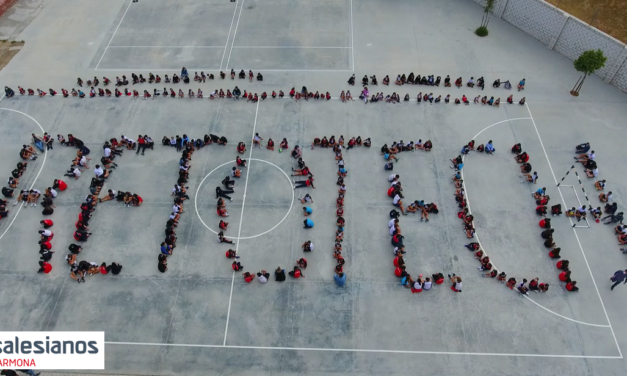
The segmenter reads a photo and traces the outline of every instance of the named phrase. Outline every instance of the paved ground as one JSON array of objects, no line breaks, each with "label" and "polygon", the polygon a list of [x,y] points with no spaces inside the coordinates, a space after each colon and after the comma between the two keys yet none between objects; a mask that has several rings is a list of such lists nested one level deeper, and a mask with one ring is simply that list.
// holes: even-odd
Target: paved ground
[{"label": "paved ground", "polygon": [[[354,65],[356,76],[407,73],[485,77],[486,81],[527,78],[528,106],[460,106],[440,104],[376,104],[275,100],[252,104],[241,101],[182,99],[134,100],[130,99],[14,98],[0,101],[1,157],[6,175],[17,161],[17,146],[29,141],[28,133],[41,132],[34,119],[49,133],[74,133],[90,146],[94,165],[104,139],[147,132],[157,141],[164,135],[222,133],[229,139],[228,147],[210,146],[193,154],[190,184],[202,221],[215,230],[213,189],[231,167],[237,141],[249,142],[253,133],[306,146],[316,137],[335,135],[372,137],[373,147],[344,152],[349,172],[344,249],[348,284],[338,289],[332,281],[336,165],[331,151],[305,148],[304,158],[316,176],[316,190],[291,190],[285,175],[295,164],[288,154],[255,149],[249,166],[229,204],[230,236],[241,235],[237,247],[247,271],[291,266],[301,255],[300,245],[310,238],[316,246],[303,280],[249,285],[232,273],[214,234],[197,217],[191,200],[178,229],[178,244],[165,275],[156,270],[158,248],[171,204],[170,188],[176,179],[178,153],[160,144],[140,157],[127,151],[105,186],[139,193],[145,200],[143,207],[127,209],[113,202],[101,204],[90,224],[94,234],[86,244],[82,259],[122,263],[125,271],[119,276],[96,276],[79,285],[70,279],[62,259],[91,176],[89,170],[56,200],[53,272],[48,276],[37,275],[37,222],[41,219],[40,208],[16,208],[0,225],[0,305],[5,313],[0,330],[106,330],[106,373],[135,374],[390,374],[419,369],[426,374],[545,374],[624,374],[623,286],[610,293],[607,277],[625,264],[609,225],[572,230],[568,218],[555,218],[556,237],[582,291],[568,295],[557,280],[557,273],[541,242],[529,186],[519,183],[518,168],[507,149],[520,141],[553,200],[571,206],[578,202],[572,188],[555,189],[555,184],[572,165],[573,145],[587,140],[596,148],[600,172],[622,209],[627,182],[613,173],[622,167],[626,95],[591,76],[579,99],[567,94],[577,77],[570,62],[512,27],[493,18],[487,40],[472,35],[482,11],[471,1],[323,1],[314,3],[277,1],[212,2],[120,1],[22,2],[0,19],[0,32],[27,41],[25,47],[0,74],[0,81],[9,86],[71,88],[77,77],[130,75],[132,67],[139,73],[173,74],[182,64],[194,70],[267,69],[263,83],[211,81],[200,85],[204,92],[235,86],[257,93],[303,86],[336,96],[342,90],[360,91],[345,84]],[[437,202],[441,212],[425,224],[413,215],[401,218],[411,274],[454,273],[464,276],[464,293],[455,295],[444,285],[416,296],[403,289],[394,276],[386,224],[391,206],[384,193],[388,186],[379,147],[400,140],[432,139],[434,152],[402,153],[394,171],[400,173],[406,198]],[[464,178],[479,237],[498,269],[520,279],[537,277],[551,284],[550,293],[524,298],[479,275],[457,218],[448,159],[457,155],[461,146],[476,135],[478,144],[494,140],[497,155],[471,154],[466,161]],[[31,164],[21,185],[43,189],[65,172],[76,150],[58,146]],[[313,196],[315,229],[304,231],[298,197],[307,192]],[[427,88],[436,95],[477,96],[478,89]],[[416,96],[424,87],[391,86],[370,88]],[[521,93],[487,87],[485,95],[520,98]],[[583,182],[593,205],[599,205],[590,180]],[[579,199],[585,199],[571,173],[565,183],[576,186]]]}]

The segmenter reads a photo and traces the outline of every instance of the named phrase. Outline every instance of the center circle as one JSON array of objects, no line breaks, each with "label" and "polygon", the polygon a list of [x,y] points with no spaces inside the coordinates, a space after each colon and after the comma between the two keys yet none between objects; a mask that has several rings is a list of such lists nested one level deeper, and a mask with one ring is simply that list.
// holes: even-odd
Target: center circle
[{"label": "center circle", "polygon": [[[256,238],[266,234],[274,230],[282,223],[283,223],[288,216],[293,206],[295,198],[295,194],[290,176],[285,171],[275,164],[265,160],[253,158],[251,158],[246,161],[253,161],[265,163],[279,170],[286,178],[292,196],[290,205],[286,213],[278,223],[271,228],[263,232],[249,236],[225,236],[226,238],[234,240],[240,240]],[[221,168],[228,165],[235,165],[235,160],[232,161],[226,162],[216,167],[205,176],[200,183],[196,191],[194,198],[194,205],[196,213],[201,223],[210,231],[215,234],[219,233],[204,222],[198,208],[198,196],[204,183],[210,176]],[[243,204],[243,208],[245,208],[246,198],[244,198]],[[246,178],[239,178],[241,179],[236,179],[236,181],[246,180]],[[218,222],[222,217],[217,216]],[[250,170],[245,172],[249,174]],[[241,188],[243,193],[243,188]],[[246,168],[250,168],[250,166]]]}]

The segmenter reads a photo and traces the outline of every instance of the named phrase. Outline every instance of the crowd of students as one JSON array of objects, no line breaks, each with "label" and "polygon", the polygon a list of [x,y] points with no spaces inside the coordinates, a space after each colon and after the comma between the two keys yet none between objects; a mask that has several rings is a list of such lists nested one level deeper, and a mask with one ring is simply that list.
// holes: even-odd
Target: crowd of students
[{"label": "crowd of students", "polygon": [[[73,237],[76,242],[86,242],[92,234],[89,227],[89,223],[96,209],[98,203],[112,200],[116,197],[118,202],[124,202],[126,207],[142,205],[143,199],[138,195],[120,191],[116,195],[116,191],[109,189],[104,197],[99,197],[102,189],[111,172],[110,168],[116,168],[115,158],[122,155],[122,147],[132,148],[135,142],[123,136],[119,143],[115,137],[103,144],[103,151],[104,155],[101,159],[104,169],[98,163],[94,167],[94,175],[91,180],[89,189],[90,194],[86,196],[85,201],[80,206],[81,211],[78,216]],[[66,255],[66,260],[70,268],[70,277],[78,283],[85,282],[85,277],[94,275],[111,273],[116,275],[122,271],[122,265],[113,261],[109,266],[105,261],[100,264],[77,259],[83,247],[73,243],[69,247],[70,253]],[[92,159],[87,157],[91,152],[81,140],[69,133],[67,140],[61,135],[56,136],[61,145],[77,148],[77,156],[66,176],[72,176],[77,180],[82,174],[82,170],[91,168],[86,164]]]},{"label": "crowd of students", "polygon": [[[167,146],[174,147],[177,152],[181,152],[181,157],[178,166],[178,178],[176,182],[173,186],[171,196],[174,196],[172,209],[166,224],[164,241],[160,244],[160,252],[158,256],[158,270],[164,274],[167,270],[168,256],[172,255],[175,248],[177,239],[176,232],[181,216],[184,212],[184,202],[190,198],[186,190],[190,187],[185,186],[189,179],[189,172],[191,168],[191,157],[194,152],[199,149],[214,142],[220,145],[226,145],[228,141],[225,137],[219,137],[215,135],[206,135],[202,138],[196,139],[191,139],[185,134],[181,138],[179,135],[169,137],[164,136],[162,140],[162,145]],[[221,197],[218,202],[217,213],[223,217],[227,217],[226,206],[223,199]],[[221,230],[218,236],[219,241],[224,242],[232,242],[225,238]],[[221,220],[220,228],[226,230],[229,224]],[[228,190],[229,185],[223,181]],[[216,190],[218,193],[219,186]],[[230,180],[228,176],[226,180]]]},{"label": "crowd of students", "polygon": [[342,152],[343,148],[347,151],[359,146],[371,147],[371,139],[362,140],[361,136],[353,137],[346,142],[343,134],[336,140],[334,134],[327,139],[324,135],[322,139],[315,137],[311,145],[311,150],[315,147],[328,148],[332,148],[335,155],[335,162],[338,167],[336,185],[339,186],[338,193],[335,204],[336,208],[336,222],[335,241],[333,255],[336,261],[336,265],[334,268],[334,280],[338,286],[344,286],[346,282],[346,274],[344,270],[345,261],[342,246],[346,224],[344,217],[344,202],[347,191],[345,180],[348,174],[345,161]]},{"label": "crowd of students", "polygon": [[[462,147],[461,153],[457,158],[451,159],[454,168],[456,172],[452,179],[455,186],[455,198],[459,208],[458,217],[462,220],[464,225],[463,230],[468,238],[471,239],[475,237],[474,217],[469,211],[465,195],[464,183],[460,173],[463,167],[464,156],[473,151],[483,153],[491,154],[495,153],[495,148],[491,139],[486,145],[482,144],[475,146],[475,140],[472,140]],[[509,289],[514,289],[525,296],[529,290],[536,292],[548,292],[549,284],[539,282],[539,278],[533,278],[530,282],[523,278],[519,283],[514,277],[507,278],[506,272],[499,272],[493,265],[489,257],[478,242],[472,242],[464,246],[470,251],[473,252],[475,259],[479,261],[478,269],[484,278],[494,278],[498,281],[504,283]],[[519,144],[511,150],[520,154]]]},{"label": "crowd of students", "polygon": [[[73,243],[68,248],[70,252],[65,258],[71,268],[70,276],[79,282],[84,282],[84,276],[100,273],[105,274],[109,272],[118,274],[121,269],[121,265],[114,263],[108,266],[103,262],[99,267],[97,263],[77,260],[77,255],[81,252],[82,247]],[[55,251],[52,250],[52,241],[55,235],[50,229],[55,223],[50,219],[45,219],[39,222],[43,228],[38,231],[40,238],[38,242],[40,256],[38,273],[50,273],[52,269],[50,262]],[[88,222],[98,200],[98,192],[93,192],[94,182],[99,180],[98,171],[92,182],[91,193],[86,197],[85,201],[81,206],[81,213],[75,225],[76,229],[73,236],[76,241],[86,241],[92,233],[89,231]],[[58,139],[61,144],[78,148],[76,157],[72,161],[70,170],[76,179],[82,174],[83,169],[87,167],[89,150],[80,139],[69,134],[67,142],[64,137],[59,135]],[[66,190],[68,186],[62,179],[55,179],[52,185],[45,190],[41,204],[43,208],[42,215],[48,216],[53,214],[55,206],[53,200],[61,192]],[[19,162],[6,183],[10,186],[2,188],[2,192],[5,197],[14,197],[14,190],[19,186],[19,180],[27,167],[27,162]],[[41,191],[32,188],[28,190],[22,190],[13,205],[23,204],[25,208],[29,206],[36,207],[38,200],[41,196]],[[42,136],[32,135],[32,142],[40,152],[53,149],[54,139],[46,133]],[[24,160],[35,160],[39,152],[29,145],[24,145],[19,156]],[[4,204],[0,210],[5,217],[8,212],[5,208],[7,200],[2,200]]]},{"label": "crowd of students", "polygon": [[[422,273],[415,279],[407,272],[404,257],[406,252],[404,249],[404,235],[402,235],[400,224],[400,216],[410,213],[421,213],[421,221],[429,222],[429,213],[436,214],[440,211],[435,203],[425,203],[424,200],[415,200],[405,207],[402,200],[404,197],[402,193],[403,190],[399,174],[393,173],[387,177],[391,187],[387,190],[388,197],[392,198],[393,205],[400,210],[392,209],[389,214],[390,219],[388,223],[389,235],[392,236],[391,241],[394,257],[393,261],[395,277],[400,278],[400,284],[405,287],[410,289],[413,293],[419,293],[425,290],[431,290],[433,283],[441,285],[444,281],[444,277],[442,273],[437,273],[433,274],[429,277],[424,278]],[[432,145],[426,150],[421,140],[415,143],[404,144],[402,140],[399,142],[393,142],[391,148],[385,144],[381,149],[381,153],[387,162],[384,166],[384,171],[392,171],[394,168],[394,163],[389,160],[399,161],[395,154],[405,151],[414,151],[418,149],[430,152]],[[461,277],[454,275],[449,275],[452,285],[451,289],[457,292],[461,292],[462,284]]]},{"label": "crowd of students", "polygon": [[[72,96],[81,98],[110,97],[156,98],[160,96],[173,98],[178,97],[205,98],[201,87],[195,92],[191,89],[187,89],[187,94],[181,89],[177,91],[172,88],[164,87],[162,91],[156,88],[141,91],[125,88],[121,92],[118,87],[147,83],[152,84],[161,84],[162,78],[158,75],[148,74],[148,78],[131,73],[131,84],[126,76],[116,77],[115,84],[116,88],[112,91],[106,87],[112,82],[107,78],[102,78],[103,87],[98,87],[100,80],[96,77],[85,83],[81,78],[77,79],[78,90],[72,88],[70,92],[62,87],[61,92],[62,97]],[[363,89],[358,97],[366,103],[372,103],[382,101],[389,103],[407,102],[411,100],[408,92],[401,101],[400,95],[395,92],[387,95],[382,93],[370,94],[367,85],[379,85],[375,75],[369,78],[366,74],[362,80]],[[270,95],[264,91],[260,96],[256,93],[242,92],[236,85],[233,90],[217,89],[209,93],[208,99],[223,98],[229,98],[238,99],[242,97],[254,103],[260,99],[264,100],[270,96],[274,98],[284,98],[285,94],[281,89],[277,93],[274,89]],[[395,82],[398,86],[407,84],[431,86],[440,86],[441,77],[414,75],[412,71],[409,75],[398,75]],[[301,99],[328,100],[333,98],[329,92],[310,91],[304,85],[299,92],[293,86],[289,92],[289,97],[297,101]],[[415,99],[418,104],[422,102],[437,103],[443,101],[448,104],[451,100],[450,94],[444,98],[440,95],[436,97],[432,93],[420,92]],[[191,83],[191,79],[187,69],[183,66],[180,76],[174,73],[171,80],[166,73],[163,80],[165,84]],[[57,91],[51,88],[47,92],[38,88],[36,90],[23,88],[18,85],[18,90],[21,95],[38,96],[43,97],[47,95],[54,96],[58,95]],[[254,76],[258,82],[263,80],[263,75],[257,73],[256,77],[250,69],[247,74],[243,69],[238,74],[232,69],[229,75],[233,81],[237,75],[240,79],[248,78],[252,83]],[[473,103],[500,107],[500,98],[476,96]],[[203,71],[194,73],[193,81],[200,83],[215,79],[213,74],[206,75]],[[483,90],[485,86],[483,77],[478,78],[476,85],[473,76],[465,85],[470,88],[476,86]],[[340,93],[339,98],[342,102],[355,101],[351,93],[348,89]],[[498,79],[493,82],[493,88],[499,88],[503,83],[506,89],[512,88],[508,81],[502,82]],[[462,94],[462,98],[454,98],[453,103],[458,104],[471,104],[466,96]],[[5,86],[5,95],[12,98],[16,93],[10,88]],[[451,87],[451,78],[447,75],[443,83],[443,87]],[[459,88],[463,87],[462,76],[455,80],[455,86]],[[518,91],[524,90],[525,82],[524,78],[518,83]],[[513,94],[506,99],[508,104],[514,104]],[[348,81],[349,85],[355,85],[354,73]],[[387,75],[383,80],[383,85],[389,85],[390,79]],[[525,96],[518,100],[519,105],[525,105]],[[220,71],[220,79],[226,79],[227,73]],[[87,94],[82,90],[84,84],[88,87]]]},{"label": "crowd of students", "polygon": [[[52,148],[52,141],[45,145],[42,141],[44,137],[32,134],[32,142],[39,151],[38,151],[31,145],[22,145],[18,156],[23,160],[17,163],[11,174],[7,180],[7,186],[2,188],[2,194],[5,198],[0,200],[0,219],[8,217],[11,210],[8,206],[9,204],[8,200],[15,197],[14,206],[19,204],[26,208],[30,205],[32,207],[36,207],[38,201],[41,196],[41,191],[32,187],[29,189],[23,189],[15,196],[15,191],[19,186],[20,180],[28,167],[28,161],[34,161],[40,153]],[[38,244],[41,246],[39,251],[40,257],[38,262],[39,266],[38,273],[43,273],[48,274],[52,270],[52,266],[49,262],[53,254],[51,241],[55,235],[48,228],[52,227],[53,223],[49,218],[40,222],[43,227],[38,233],[40,237]],[[56,186],[46,188],[41,204],[44,209],[42,213],[44,215],[52,214],[54,206],[53,199],[57,197],[57,190],[60,187]],[[46,138],[49,139],[48,133],[45,133]]]}]

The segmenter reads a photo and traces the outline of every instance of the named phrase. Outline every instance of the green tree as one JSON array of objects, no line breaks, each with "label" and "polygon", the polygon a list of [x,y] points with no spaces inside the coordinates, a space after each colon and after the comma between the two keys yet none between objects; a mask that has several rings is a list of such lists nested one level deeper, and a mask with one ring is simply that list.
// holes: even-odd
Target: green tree
[{"label": "green tree", "polygon": [[475,33],[479,36],[483,37],[488,35],[488,31],[487,27],[490,19],[490,12],[492,12],[494,8],[495,2],[497,0],[486,0],[486,4],[484,8],[484,14],[483,14],[481,23],[480,27],[476,29]]},{"label": "green tree", "polygon": [[573,89],[570,93],[574,96],[578,96],[586,77],[598,70],[604,67],[607,59],[604,55],[602,50],[599,49],[595,50],[589,50],[582,53],[574,62],[574,66],[576,70],[583,73],[583,76],[580,77],[577,82]]}]

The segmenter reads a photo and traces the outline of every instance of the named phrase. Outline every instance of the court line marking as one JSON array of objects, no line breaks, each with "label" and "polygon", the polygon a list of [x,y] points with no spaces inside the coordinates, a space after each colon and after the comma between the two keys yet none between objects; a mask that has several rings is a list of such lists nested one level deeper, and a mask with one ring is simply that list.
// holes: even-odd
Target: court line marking
[{"label": "court line marking", "polygon": [[[199,213],[197,205],[198,199],[198,195],[201,187],[206,179],[214,172],[220,168],[224,166],[235,162],[235,160],[226,162],[218,166],[208,173],[203,179],[200,183],[196,191],[194,202],[196,213],[198,217],[201,222],[206,228],[212,232],[217,235],[217,232],[211,228],[204,222]],[[238,239],[243,240],[256,238],[266,234],[274,230],[286,220],[293,207],[295,199],[295,193],[292,188],[292,200],[287,212],[280,222],[270,229],[262,233],[250,236],[242,237],[238,236],[238,237],[225,236],[226,238],[231,239]],[[248,159],[252,160],[265,163],[273,166],[283,173],[292,187],[291,178],[285,171],[275,164],[271,162],[261,159],[253,158]]]},{"label": "court line marking", "polygon": [[[613,336],[619,353],[622,359],[623,356],[610,320],[593,274],[584,251],[576,230],[573,227],[572,229],[578,244],[588,270],[591,277],[596,292],[601,303],[601,305]],[[556,185],[557,186],[558,182],[554,173],[544,145],[533,117],[529,107],[527,103],[525,103],[528,112],[544,153]],[[559,192],[565,207],[567,207],[564,199],[560,190],[558,189]]]},{"label": "court line marking", "polygon": [[246,49],[244,48],[255,49],[291,49],[289,48],[298,49],[349,49],[353,48],[349,46],[348,47],[342,46],[234,46],[231,48],[239,48]]},{"label": "court line marking", "polygon": [[189,46],[125,46],[120,45],[116,46],[109,46],[109,48],[225,48],[227,47],[219,46],[199,46],[201,45],[193,46],[195,45]]},{"label": "court line marking", "polygon": [[[243,194],[243,199],[239,224],[238,232],[238,236],[236,246],[236,251],[240,250],[239,249],[239,245],[244,214],[244,211],[246,199],[246,195],[248,182],[252,165],[252,155],[254,147],[251,147],[249,151],[249,159],[248,157],[249,164],[247,168],[245,184]],[[231,287],[229,300],[227,314],[226,324],[224,336],[224,340],[223,345],[226,345],[228,330],[230,315],[234,283],[235,272],[233,270]],[[258,117],[258,113],[260,101],[257,102],[254,122],[253,126],[253,130],[251,140],[255,138],[256,126]]]},{"label": "court line marking", "polygon": [[[13,112],[21,114],[25,116],[34,121],[43,133],[45,133],[44,129],[38,121],[29,115],[23,112],[14,109],[4,108],[0,107],[0,110],[4,110]],[[2,239],[11,227],[17,218],[23,206],[21,202],[11,221],[5,230],[0,236],[0,239]],[[47,147],[44,151],[44,156],[42,164],[29,189],[33,189],[34,185],[35,185],[45,165],[47,156]],[[4,94],[0,99],[0,102],[5,96]]]},{"label": "court line marking", "polygon": [[95,69],[97,71],[99,66],[109,47],[113,39],[125,17],[133,1],[129,1],[129,4],[126,9],[118,25],[115,30],[106,47]]},{"label": "court line marking", "polygon": [[354,30],[353,23],[353,2],[354,1],[350,0],[350,24],[351,42],[352,70],[353,72],[355,69],[354,48],[354,33],[353,28]]},{"label": "court line marking", "polygon": [[299,351],[328,352],[368,353],[400,354],[419,355],[454,355],[477,356],[512,357],[539,358],[559,358],[582,359],[622,359],[622,357],[614,356],[601,356],[546,354],[499,353],[483,353],[461,352],[433,351],[405,350],[360,349],[328,348],[285,347],[253,346],[221,345],[181,344],[149,343],[137,342],[127,342],[105,341],[105,345],[121,345],[144,346],[173,347],[208,348],[224,348],[237,349],[260,350]]},{"label": "court line marking", "polygon": [[245,0],[242,0],[242,4],[240,8],[240,10],[237,21],[236,26],[234,33],[233,39],[231,43],[231,47],[229,53],[229,54],[225,68],[227,70],[230,62],[231,55],[237,32],[241,15],[244,5]]},{"label": "court line marking", "polygon": [[222,67],[225,55],[226,55],[226,49],[227,49],[233,24],[234,23],[235,15],[237,12],[237,5],[240,3],[236,2],[231,24],[230,25],[229,34],[228,32],[227,38],[226,45],[225,43],[223,54],[220,65],[220,68],[218,69],[222,70]]},{"label": "court line marking", "polygon": [[[547,308],[536,302],[525,294],[524,297],[539,307],[552,314],[566,320],[576,323],[589,326],[595,327],[608,328],[612,329],[610,323],[609,325],[588,323],[570,318],[557,313]],[[522,118],[516,118],[508,119],[500,121],[488,126],[477,133],[472,139],[475,139],[485,131],[497,125],[504,123],[513,121],[526,120],[532,120],[532,117],[524,117]],[[468,196],[468,191],[465,182],[463,184],[464,189],[469,213],[473,213],[470,207],[470,200]],[[486,250],[480,242],[479,236],[475,231],[475,238],[477,242],[484,251],[487,256]],[[462,180],[464,177],[464,171],[462,168],[461,176]],[[498,268],[492,260],[493,267],[498,270]],[[466,160],[466,154],[463,159]],[[622,352],[620,355],[622,359]],[[547,160],[548,162],[548,155]]]}]

